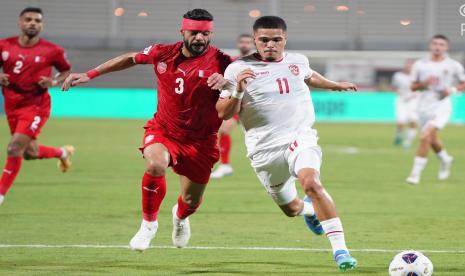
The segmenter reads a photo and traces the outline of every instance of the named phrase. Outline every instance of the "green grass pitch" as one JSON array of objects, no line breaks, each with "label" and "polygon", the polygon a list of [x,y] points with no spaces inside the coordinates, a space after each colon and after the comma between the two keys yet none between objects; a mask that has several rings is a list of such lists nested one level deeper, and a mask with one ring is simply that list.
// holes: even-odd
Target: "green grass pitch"
[{"label": "green grass pitch", "polygon": [[[144,163],[137,149],[142,138],[143,121],[121,120],[89,120],[51,119],[43,131],[40,142],[50,145],[74,144],[77,149],[72,170],[65,174],[59,173],[54,160],[24,162],[22,170],[0,210],[0,275],[174,275],[178,274],[331,275],[339,274],[329,252],[278,250],[245,250],[241,247],[264,247],[330,249],[326,238],[314,236],[305,228],[302,218],[286,218],[277,208],[256,179],[246,159],[241,130],[234,131],[232,157],[235,173],[229,177],[209,183],[204,202],[198,213],[191,217],[192,235],[190,246],[204,247],[200,249],[153,248],[141,254],[122,248],[53,248],[7,247],[3,245],[127,245],[140,224],[140,179],[144,169]],[[441,133],[450,153],[456,157],[451,178],[443,183],[436,180],[438,162],[432,153],[421,183],[417,188],[403,183],[411,167],[414,151],[392,146],[393,126],[373,124],[319,124],[315,126],[319,132],[324,158],[322,172],[322,181],[335,200],[345,228],[347,242],[359,262],[359,268],[347,275],[387,275],[387,267],[395,252],[362,252],[366,249],[399,250],[404,249],[437,250],[446,252],[427,253],[435,265],[435,275],[465,275],[465,168],[464,128],[459,126],[450,126]],[[152,246],[171,246],[171,210],[179,191],[178,178],[170,171],[168,175],[168,193],[159,215],[160,227]],[[5,119],[1,118],[0,147],[4,153],[9,136]],[[4,164],[3,153],[0,166]]]}]

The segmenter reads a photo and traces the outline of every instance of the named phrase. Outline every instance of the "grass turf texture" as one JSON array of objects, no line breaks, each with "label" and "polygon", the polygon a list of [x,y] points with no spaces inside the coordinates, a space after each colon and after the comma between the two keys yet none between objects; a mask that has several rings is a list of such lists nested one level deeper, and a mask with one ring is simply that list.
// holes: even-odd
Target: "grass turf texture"
[{"label": "grass turf texture", "polygon": [[[137,149],[142,137],[142,121],[52,119],[45,128],[40,138],[42,143],[50,145],[74,144],[77,149],[72,170],[65,174],[59,173],[54,160],[24,162],[22,170],[0,209],[0,244],[39,244],[58,245],[81,244],[126,245],[137,230],[140,222],[140,181],[144,168],[144,163]],[[343,222],[349,247],[356,249],[398,249],[465,250],[465,210],[463,201],[465,172],[465,153],[462,127],[450,126],[441,133],[450,153],[456,157],[451,179],[441,183],[436,180],[438,162],[432,153],[421,183],[417,188],[403,183],[411,167],[414,152],[392,146],[393,126],[368,124],[316,124],[324,154],[322,181],[335,200]],[[151,249],[141,254],[126,249],[56,248],[0,248],[0,275],[12,275],[111,274],[115,275],[224,274],[280,274],[335,275],[339,273],[329,252],[168,249]],[[191,219],[192,231],[190,246],[330,248],[327,239],[313,235],[305,227],[302,218],[286,218],[277,208],[256,179],[246,158],[241,131],[237,129],[233,138],[232,163],[235,169],[234,175],[220,180],[211,180],[202,207]],[[168,192],[159,216],[160,226],[152,245],[171,245],[171,209],[179,193],[178,178],[170,171],[168,175]],[[395,252],[354,252],[360,267],[347,275],[387,275],[387,267]],[[435,275],[465,275],[465,253],[428,253],[435,267]],[[9,136],[5,120],[1,117],[0,148],[5,149]],[[343,146],[357,147],[349,150]]]}]

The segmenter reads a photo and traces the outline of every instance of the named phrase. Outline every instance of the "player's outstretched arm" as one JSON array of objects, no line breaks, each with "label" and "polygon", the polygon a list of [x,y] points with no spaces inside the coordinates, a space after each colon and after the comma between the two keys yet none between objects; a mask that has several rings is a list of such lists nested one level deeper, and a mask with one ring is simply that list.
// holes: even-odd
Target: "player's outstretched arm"
[{"label": "player's outstretched arm", "polygon": [[250,69],[246,69],[239,73],[236,79],[237,83],[235,86],[231,85],[226,87],[226,92],[229,92],[230,96],[221,98],[217,101],[216,107],[218,114],[219,118],[223,120],[227,120],[231,118],[240,111],[241,103],[247,84],[247,79],[251,78],[255,78],[254,72]]},{"label": "player's outstretched arm", "polygon": [[326,89],[338,91],[348,91],[350,90],[357,91],[357,87],[355,84],[348,82],[337,82],[327,79],[317,72],[313,72],[312,76],[309,79],[305,80],[306,84],[309,86],[316,88]]},{"label": "player's outstretched arm", "polygon": [[110,60],[85,73],[73,73],[69,75],[63,83],[62,88],[63,91],[67,91],[70,87],[75,86],[82,83],[87,83],[92,79],[100,75],[112,72],[126,69],[136,65],[136,64],[134,59],[138,52],[132,52],[121,55]]}]

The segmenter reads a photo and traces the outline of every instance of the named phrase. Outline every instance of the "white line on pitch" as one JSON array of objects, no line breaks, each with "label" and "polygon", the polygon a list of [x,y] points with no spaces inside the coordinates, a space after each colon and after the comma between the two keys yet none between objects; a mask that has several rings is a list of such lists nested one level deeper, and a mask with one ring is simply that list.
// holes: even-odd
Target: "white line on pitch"
[{"label": "white line on pitch", "polygon": [[[304,248],[271,247],[237,247],[215,246],[190,246],[183,249],[200,250],[237,250],[260,251],[297,251],[320,252],[330,252],[330,249]],[[84,245],[86,244],[78,245],[52,245],[38,244],[24,245],[4,244],[0,244],[0,248],[78,248],[101,249],[128,249],[129,247],[125,245]],[[382,253],[393,253],[403,251],[399,249],[351,249],[352,252]],[[433,253],[456,254],[465,254],[465,250],[417,250],[426,253]],[[158,249],[174,249],[177,247],[171,246],[152,246],[149,248]]]}]

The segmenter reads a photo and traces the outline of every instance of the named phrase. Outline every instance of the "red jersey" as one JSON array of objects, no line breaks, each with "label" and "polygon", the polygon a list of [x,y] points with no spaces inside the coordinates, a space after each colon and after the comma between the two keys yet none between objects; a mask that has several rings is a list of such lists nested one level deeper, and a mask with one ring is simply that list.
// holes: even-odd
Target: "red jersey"
[{"label": "red jersey", "polygon": [[146,128],[151,128],[160,130],[167,135],[180,141],[193,140],[203,140],[216,134],[222,122],[219,118],[215,107],[219,96],[219,91],[210,89],[207,84],[208,77],[214,73],[224,74],[225,69],[231,62],[231,58],[211,45],[201,56],[187,58],[180,52],[184,42],[179,42],[171,45],[155,44],[148,47],[142,52],[136,55],[135,62],[141,64],[153,64],[158,86],[158,98],[157,111],[152,119],[146,124]]},{"label": "red jersey", "polygon": [[64,49],[56,45],[41,38],[34,46],[28,47],[21,46],[18,41],[18,37],[12,37],[0,41],[0,66],[3,67],[3,72],[9,75],[9,85],[3,88],[3,93],[5,100],[5,110],[7,114],[11,111],[21,108],[31,106],[37,106],[41,108],[50,108],[50,97],[47,90],[40,87],[38,83],[41,79],[40,76],[52,77],[52,66],[61,72],[70,70],[71,66],[64,54]]}]

